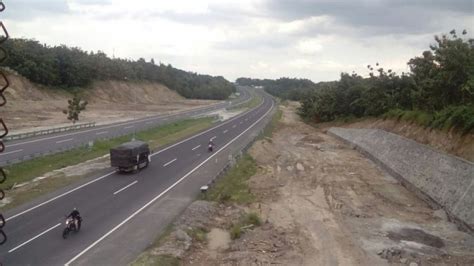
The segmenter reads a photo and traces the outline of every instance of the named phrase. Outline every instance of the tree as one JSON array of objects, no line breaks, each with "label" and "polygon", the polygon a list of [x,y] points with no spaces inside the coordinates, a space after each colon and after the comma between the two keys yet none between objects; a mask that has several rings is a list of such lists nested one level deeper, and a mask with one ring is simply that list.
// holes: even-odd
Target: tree
[{"label": "tree", "polygon": [[63,110],[63,114],[67,114],[67,119],[72,121],[74,125],[76,123],[75,122],[79,120],[79,115],[81,111],[85,110],[88,103],[86,100],[82,100],[77,94],[75,94],[72,99],[68,100],[68,110]]}]

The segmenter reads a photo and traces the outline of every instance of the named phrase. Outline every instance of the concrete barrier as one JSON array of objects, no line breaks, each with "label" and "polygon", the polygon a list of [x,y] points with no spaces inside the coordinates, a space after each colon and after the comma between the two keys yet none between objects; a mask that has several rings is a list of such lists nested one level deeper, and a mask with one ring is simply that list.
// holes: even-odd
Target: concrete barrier
[{"label": "concrete barrier", "polygon": [[392,175],[397,178],[409,189],[413,191],[432,205],[442,207],[454,221],[472,232],[474,228],[474,163],[461,158],[443,153],[432,148],[395,134],[377,129],[362,129],[330,128],[328,133],[348,143],[377,163]]}]

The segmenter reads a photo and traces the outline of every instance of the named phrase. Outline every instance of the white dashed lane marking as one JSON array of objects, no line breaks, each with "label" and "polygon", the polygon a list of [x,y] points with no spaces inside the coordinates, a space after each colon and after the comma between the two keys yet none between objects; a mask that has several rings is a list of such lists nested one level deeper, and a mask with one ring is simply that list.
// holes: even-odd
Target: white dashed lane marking
[{"label": "white dashed lane marking", "polygon": [[69,141],[72,141],[74,139],[72,138],[63,140],[59,141],[56,141],[57,144]]},{"label": "white dashed lane marking", "polygon": [[177,160],[177,158],[174,159],[164,164],[163,167],[165,167],[171,164]]}]

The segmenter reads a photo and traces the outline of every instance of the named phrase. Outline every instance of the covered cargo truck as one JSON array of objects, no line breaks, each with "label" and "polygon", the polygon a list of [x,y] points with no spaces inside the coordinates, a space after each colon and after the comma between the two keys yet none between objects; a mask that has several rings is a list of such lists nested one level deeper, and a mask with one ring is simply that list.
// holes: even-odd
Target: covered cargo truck
[{"label": "covered cargo truck", "polygon": [[150,152],[149,145],[145,142],[136,140],[124,143],[114,148],[110,149],[110,154],[111,166],[117,168],[121,172],[129,172],[141,169],[147,167],[150,161],[149,154],[150,156]]}]

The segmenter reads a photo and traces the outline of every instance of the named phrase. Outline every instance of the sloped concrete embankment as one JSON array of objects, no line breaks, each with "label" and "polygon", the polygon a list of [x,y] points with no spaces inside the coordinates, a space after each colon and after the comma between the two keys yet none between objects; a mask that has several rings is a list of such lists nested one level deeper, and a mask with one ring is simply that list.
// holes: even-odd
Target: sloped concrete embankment
[{"label": "sloped concrete embankment", "polygon": [[351,145],[377,163],[399,180],[409,189],[413,191],[433,205],[442,207],[454,220],[473,232],[474,226],[474,163],[457,157],[445,154],[411,140],[383,130],[373,129],[361,129],[331,128],[327,132]]}]

